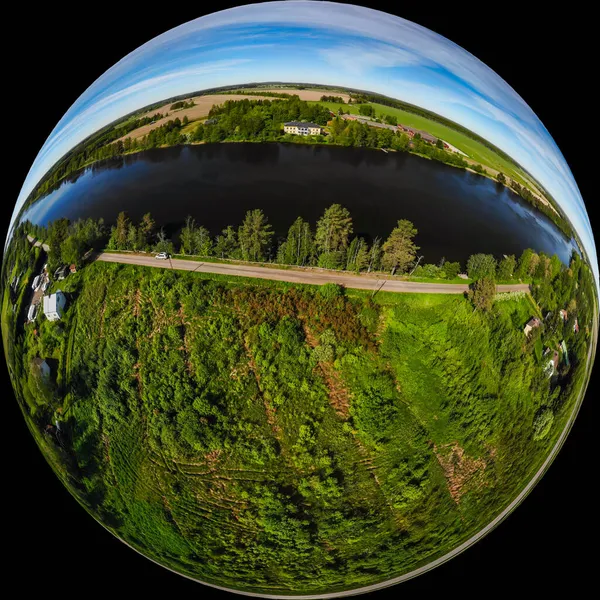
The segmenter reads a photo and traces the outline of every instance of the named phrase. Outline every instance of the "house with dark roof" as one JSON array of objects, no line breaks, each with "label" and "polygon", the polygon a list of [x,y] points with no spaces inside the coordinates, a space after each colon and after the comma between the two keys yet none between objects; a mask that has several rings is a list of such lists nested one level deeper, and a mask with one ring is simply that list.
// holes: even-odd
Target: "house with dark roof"
[{"label": "house with dark roof", "polygon": [[408,134],[411,139],[414,139],[415,135],[419,134],[420,138],[425,141],[429,143],[434,144],[437,142],[438,138],[422,130],[417,129],[406,125],[399,124],[398,129]]},{"label": "house with dark roof", "polygon": [[286,134],[301,135],[319,135],[323,133],[323,128],[319,125],[308,122],[293,121],[284,123],[284,131]]}]

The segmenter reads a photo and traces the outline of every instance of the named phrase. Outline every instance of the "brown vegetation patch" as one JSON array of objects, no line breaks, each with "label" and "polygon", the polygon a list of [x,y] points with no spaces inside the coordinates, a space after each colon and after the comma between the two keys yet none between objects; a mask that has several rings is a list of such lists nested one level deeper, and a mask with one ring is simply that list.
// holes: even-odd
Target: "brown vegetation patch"
[{"label": "brown vegetation patch", "polygon": [[[330,402],[336,413],[345,419],[349,418],[349,408],[350,400],[348,390],[344,385],[338,372],[332,364],[328,362],[320,361],[319,366],[327,387]],[[306,320],[302,320],[302,325],[307,342],[313,348],[318,345],[318,341],[307,325]]]},{"label": "brown vegetation patch", "polygon": [[447,482],[448,489],[454,501],[458,504],[462,496],[471,485],[481,485],[481,478],[486,467],[486,461],[481,458],[477,459],[470,457],[466,455],[464,449],[459,446],[458,442],[452,442],[438,447],[434,443],[434,451],[439,463],[443,469]]}]

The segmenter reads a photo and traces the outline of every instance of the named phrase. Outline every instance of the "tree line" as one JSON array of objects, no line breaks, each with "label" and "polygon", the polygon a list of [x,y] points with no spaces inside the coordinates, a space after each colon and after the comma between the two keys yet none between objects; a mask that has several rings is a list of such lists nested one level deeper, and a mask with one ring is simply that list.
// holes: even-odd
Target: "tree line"
[{"label": "tree line", "polygon": [[341,104],[345,104],[345,103],[344,99],[340,96],[330,95],[325,95],[321,96],[320,101],[325,102],[337,103]]},{"label": "tree line", "polygon": [[62,159],[56,166],[51,169],[34,189],[30,195],[28,204],[47,193],[64,178],[78,171],[85,166],[98,161],[114,158],[123,154],[124,148],[121,142],[114,144],[113,142],[142,126],[164,117],[162,113],[156,113],[151,116],[143,117],[129,121],[94,137],[94,139],[75,148]]},{"label": "tree line", "polygon": [[196,105],[195,104],[192,99],[188,101],[178,101],[174,103],[170,106],[170,110],[184,109],[191,108]]}]

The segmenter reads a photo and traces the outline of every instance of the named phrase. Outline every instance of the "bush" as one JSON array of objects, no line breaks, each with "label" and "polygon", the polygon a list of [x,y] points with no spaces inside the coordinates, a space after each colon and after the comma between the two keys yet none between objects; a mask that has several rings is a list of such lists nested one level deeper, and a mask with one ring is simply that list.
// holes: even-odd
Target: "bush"
[{"label": "bush", "polygon": [[476,280],[477,279],[486,278],[495,279],[496,275],[496,261],[492,254],[473,254],[469,257],[467,265],[467,271],[469,278]]},{"label": "bush", "polygon": [[461,266],[459,262],[445,262],[442,266],[442,268],[446,274],[446,278],[451,279],[456,278],[461,271]]},{"label": "bush", "polygon": [[413,274],[415,277],[430,278],[442,279],[446,277],[446,273],[443,269],[434,264],[426,264],[424,265],[419,265],[415,270]]},{"label": "bush", "polygon": [[476,309],[486,312],[491,310],[494,300],[496,287],[494,281],[490,278],[484,277],[470,285],[468,296]]},{"label": "bush", "polygon": [[319,288],[319,293],[327,299],[331,299],[345,295],[345,288],[341,285],[333,283],[327,283]]},{"label": "bush", "polygon": [[534,441],[541,440],[548,435],[552,426],[554,419],[554,414],[550,408],[546,407],[541,409],[540,410],[534,419],[533,428],[534,431],[533,436]]}]

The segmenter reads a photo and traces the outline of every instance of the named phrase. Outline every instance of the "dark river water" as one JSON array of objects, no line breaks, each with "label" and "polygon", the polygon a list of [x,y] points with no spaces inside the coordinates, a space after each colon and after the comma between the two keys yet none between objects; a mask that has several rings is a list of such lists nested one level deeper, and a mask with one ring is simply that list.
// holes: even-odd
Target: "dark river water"
[{"label": "dark river water", "polygon": [[574,247],[551,222],[506,188],[486,178],[436,162],[410,155],[352,148],[273,144],[237,144],[233,143],[156,149],[89,167],[74,180],[67,181],[29,209],[23,217],[42,224],[57,218],[101,217],[112,223],[120,211],[125,210],[134,221],[150,210],[159,225],[164,225],[167,233],[176,234],[188,213],[215,235],[228,225],[239,226],[247,209],[262,208],[278,236],[284,236],[295,218],[300,215],[314,224],[328,206],[335,202],[348,208],[354,220],[354,231],[371,239],[375,236],[387,237],[398,219],[410,219],[419,231],[416,240],[425,262],[438,262],[442,257],[464,263],[471,253],[518,254],[528,247],[551,254],[556,253],[566,263]]}]

